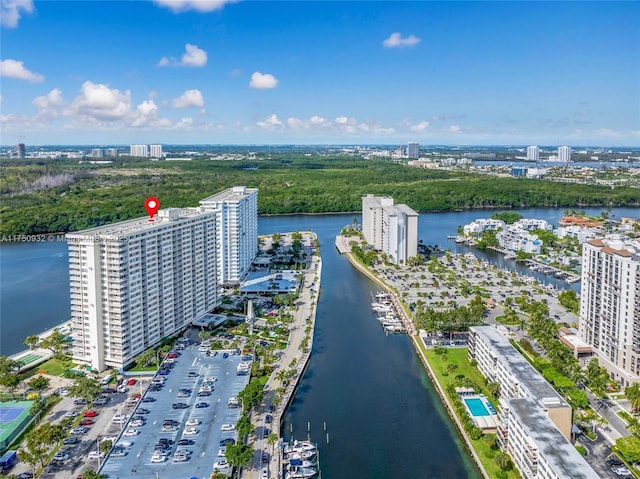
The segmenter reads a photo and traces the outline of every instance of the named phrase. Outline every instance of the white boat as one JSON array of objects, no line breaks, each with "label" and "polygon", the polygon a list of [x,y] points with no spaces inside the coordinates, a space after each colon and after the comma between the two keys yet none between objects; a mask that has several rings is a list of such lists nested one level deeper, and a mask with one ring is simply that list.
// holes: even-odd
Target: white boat
[{"label": "white boat", "polygon": [[391,304],[382,303],[378,302],[372,302],[371,305],[372,309],[377,312],[383,313],[392,311],[393,307]]},{"label": "white boat", "polygon": [[376,299],[389,299],[389,297],[388,293],[381,291],[380,291],[375,294]]},{"label": "white boat", "polygon": [[287,471],[286,477],[292,479],[303,479],[310,478],[316,475],[319,472],[315,469],[310,467],[290,466]]}]

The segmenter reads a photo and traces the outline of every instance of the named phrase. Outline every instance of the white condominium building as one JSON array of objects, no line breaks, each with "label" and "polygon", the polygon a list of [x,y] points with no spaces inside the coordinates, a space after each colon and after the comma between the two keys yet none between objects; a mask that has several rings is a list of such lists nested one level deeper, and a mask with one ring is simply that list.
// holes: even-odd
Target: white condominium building
[{"label": "white condominium building", "polygon": [[572,413],[571,407],[551,386],[496,329],[490,326],[470,327],[469,342],[469,357],[477,362],[478,369],[491,381],[496,381],[499,385],[499,423],[497,432],[501,448],[507,452],[524,478],[539,479],[564,479],[568,478],[595,479],[599,477],[577,451],[569,441],[571,437]]},{"label": "white condominium building", "polygon": [[392,197],[379,197],[369,194],[362,198],[362,231],[366,242],[373,246],[377,250],[383,250],[383,207],[391,206],[395,203]]},{"label": "white condominium building", "polygon": [[200,208],[172,208],[159,211],[153,221],[148,218],[141,218],[68,234],[72,317],[73,359],[88,364],[101,371],[109,366],[120,368],[132,362],[136,356],[187,325],[193,320],[218,305],[219,281],[217,262],[217,225],[218,213]]},{"label": "white condominium building", "polygon": [[527,148],[527,160],[530,161],[535,161],[535,162],[539,161],[539,150],[538,146],[530,146],[528,147]]},{"label": "white condominium building", "polygon": [[418,231],[418,213],[406,205],[395,205],[392,197],[376,197],[372,195],[362,196],[362,229],[365,240],[377,250],[382,251],[388,256],[389,260],[397,264],[406,264],[407,259],[417,255]]},{"label": "white condominium building", "polygon": [[640,380],[640,241],[612,235],[606,238],[590,240],[583,244],[582,269],[582,283],[580,300],[579,331],[580,337],[593,348],[599,359],[599,363],[609,371],[611,378],[619,382],[625,387]]},{"label": "white condominium building", "polygon": [[163,152],[162,145],[158,144],[154,145],[150,145],[150,156],[153,158],[162,158],[163,156]]},{"label": "white condominium building", "polygon": [[384,229],[382,250],[393,263],[400,265],[406,264],[408,259],[417,255],[418,232],[418,213],[406,205],[400,204],[383,208],[383,219]]},{"label": "white condominium building", "polygon": [[258,190],[254,188],[248,188],[244,186],[238,186],[223,191],[200,201],[201,207],[206,210],[213,210],[218,212],[218,246],[217,250],[220,280],[224,285],[238,285],[248,271],[258,252],[258,235],[257,204]]},{"label": "white condominium building", "polygon": [[130,145],[130,156],[135,157],[148,157],[149,155],[148,145]]},{"label": "white condominium building", "polygon": [[558,148],[558,161],[563,162],[570,162],[571,160],[571,147],[567,146],[562,146]]},{"label": "white condominium building", "polygon": [[417,142],[409,142],[407,146],[407,155],[408,159],[414,160],[419,158],[420,154],[419,149],[419,143]]}]

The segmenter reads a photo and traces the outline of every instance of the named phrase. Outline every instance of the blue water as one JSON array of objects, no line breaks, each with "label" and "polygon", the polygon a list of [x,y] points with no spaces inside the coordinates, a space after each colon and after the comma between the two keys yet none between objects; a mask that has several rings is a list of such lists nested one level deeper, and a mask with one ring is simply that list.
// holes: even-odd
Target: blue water
[{"label": "blue water", "polygon": [[476,417],[487,416],[491,415],[480,398],[463,398],[463,400],[466,404],[472,415]]}]

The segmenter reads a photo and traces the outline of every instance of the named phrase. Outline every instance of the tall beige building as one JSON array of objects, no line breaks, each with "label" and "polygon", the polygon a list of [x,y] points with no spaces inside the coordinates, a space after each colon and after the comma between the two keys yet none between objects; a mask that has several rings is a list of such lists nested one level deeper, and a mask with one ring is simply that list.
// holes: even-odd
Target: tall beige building
[{"label": "tall beige building", "polygon": [[640,381],[640,241],[611,235],[611,237],[591,240],[583,244],[582,267],[582,276],[579,323],[578,327],[581,338],[592,347],[602,365],[609,371],[611,378],[626,386]]}]

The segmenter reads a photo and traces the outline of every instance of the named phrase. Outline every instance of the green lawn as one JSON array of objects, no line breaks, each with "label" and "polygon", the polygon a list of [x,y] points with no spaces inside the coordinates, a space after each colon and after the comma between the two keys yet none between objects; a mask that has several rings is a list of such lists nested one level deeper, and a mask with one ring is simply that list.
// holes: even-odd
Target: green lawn
[{"label": "green lawn", "polygon": [[[455,384],[455,376],[462,375],[472,380],[478,387],[485,386],[484,378],[479,371],[470,364],[467,348],[447,348],[447,361],[445,361],[431,349],[426,349],[421,341],[419,344],[422,351],[425,355],[432,369],[436,375],[437,380],[444,390],[450,384]],[[486,456],[490,453],[490,449],[481,439],[475,440],[470,441],[483,466],[489,477],[496,478],[500,470],[492,458]],[[518,471],[514,468],[513,470],[509,471],[507,477],[510,479],[520,479],[521,477]],[[454,364],[458,367],[452,372],[449,372],[446,366],[450,364]],[[486,395],[489,400],[491,398],[486,391],[482,391]]]},{"label": "green lawn", "polygon": [[62,359],[52,358],[37,367],[34,373],[36,373],[40,371],[44,371],[48,374],[56,376],[62,376],[65,370],[71,369],[75,367],[71,359],[67,358]]}]

